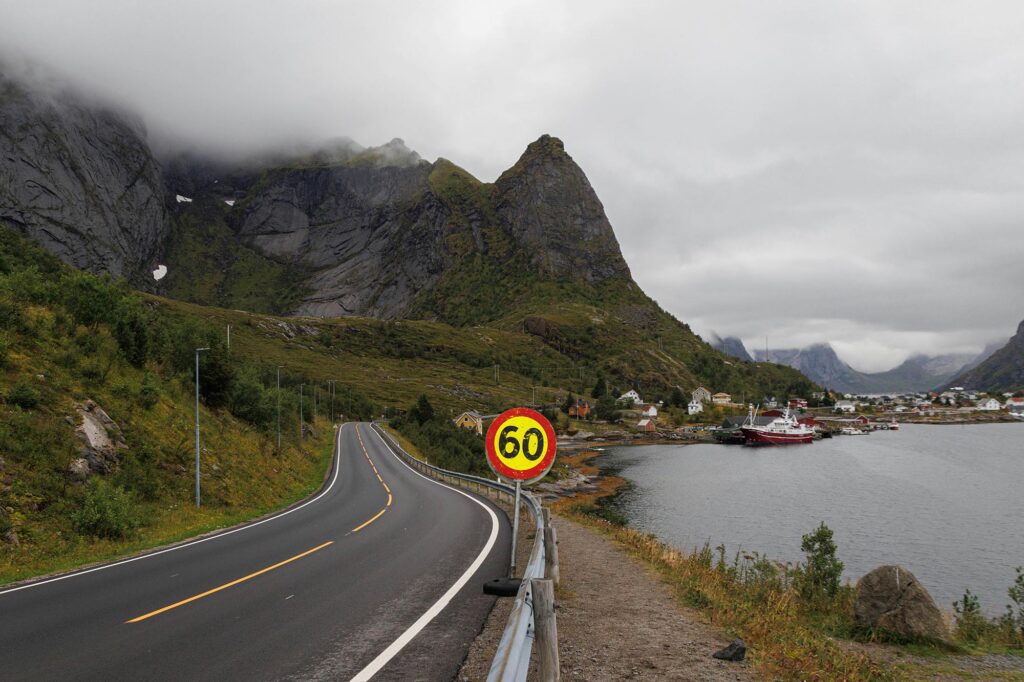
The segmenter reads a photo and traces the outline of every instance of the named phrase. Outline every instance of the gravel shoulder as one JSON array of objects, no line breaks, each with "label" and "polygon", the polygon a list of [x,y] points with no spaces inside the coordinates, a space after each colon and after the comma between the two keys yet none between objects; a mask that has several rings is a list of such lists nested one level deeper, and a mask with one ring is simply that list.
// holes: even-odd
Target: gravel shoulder
[{"label": "gravel shoulder", "polygon": [[[553,516],[553,524],[558,531],[561,580],[556,596],[561,671],[563,679],[592,682],[626,680],[705,680],[713,682],[758,679],[746,663],[730,663],[712,659],[711,654],[732,641],[726,633],[701,621],[696,613],[681,606],[661,579],[642,563],[628,555],[612,541],[585,527],[561,516]],[[508,616],[511,600],[499,600],[480,635],[471,647],[458,679],[472,681],[485,679],[488,666]]]}]

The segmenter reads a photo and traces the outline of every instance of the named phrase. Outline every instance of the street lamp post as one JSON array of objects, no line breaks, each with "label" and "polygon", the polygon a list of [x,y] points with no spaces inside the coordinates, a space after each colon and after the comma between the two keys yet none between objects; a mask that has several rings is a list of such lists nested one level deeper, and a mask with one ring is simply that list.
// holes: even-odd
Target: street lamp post
[{"label": "street lamp post", "polygon": [[199,400],[199,352],[211,350],[208,348],[195,348],[195,504],[198,509],[201,504],[200,481],[200,443]]}]

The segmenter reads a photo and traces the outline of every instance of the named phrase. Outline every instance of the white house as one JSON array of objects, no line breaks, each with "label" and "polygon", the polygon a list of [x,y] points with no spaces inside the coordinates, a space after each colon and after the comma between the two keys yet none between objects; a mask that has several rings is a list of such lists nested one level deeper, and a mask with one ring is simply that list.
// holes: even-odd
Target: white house
[{"label": "white house", "polygon": [[840,400],[835,402],[834,409],[835,412],[846,413],[852,413],[856,412],[856,406],[852,401],[848,400]]},{"label": "white house", "polygon": [[641,415],[648,418],[656,418],[658,414],[658,409],[654,405],[650,405],[642,410]]},{"label": "white house", "polygon": [[982,400],[977,402],[977,409],[983,411],[996,411],[1002,408],[1000,402],[992,398]]},{"label": "white house", "polygon": [[643,402],[640,396],[637,391],[631,389],[631,390],[621,395],[618,400],[620,402],[631,403],[634,405],[638,405]]},{"label": "white house", "polygon": [[692,416],[703,412],[703,403],[698,400],[692,400],[688,405],[688,414]]},{"label": "white house", "polygon": [[712,401],[712,395],[708,389],[702,386],[700,386],[692,392],[692,399],[694,402],[707,403]]},{"label": "white house", "polygon": [[712,396],[712,400],[713,404],[718,405],[727,405],[731,403],[732,398],[730,394],[722,392],[718,392]]}]

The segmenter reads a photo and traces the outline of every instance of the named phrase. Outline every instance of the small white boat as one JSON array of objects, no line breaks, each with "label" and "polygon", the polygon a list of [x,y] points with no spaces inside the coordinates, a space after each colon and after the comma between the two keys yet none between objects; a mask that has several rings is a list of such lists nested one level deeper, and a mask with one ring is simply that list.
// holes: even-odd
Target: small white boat
[{"label": "small white boat", "polygon": [[869,431],[859,429],[852,427],[844,427],[839,430],[842,435],[868,435]]}]

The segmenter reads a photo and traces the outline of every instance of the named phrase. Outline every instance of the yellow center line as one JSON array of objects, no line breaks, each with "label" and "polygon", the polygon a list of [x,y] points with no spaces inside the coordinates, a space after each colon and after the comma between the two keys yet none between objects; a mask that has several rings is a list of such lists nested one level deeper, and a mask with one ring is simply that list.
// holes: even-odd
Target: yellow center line
[{"label": "yellow center line", "polygon": [[393,496],[389,487],[383,479],[369,455],[361,436],[360,431],[357,426],[356,431],[357,438],[367,460],[385,491],[388,495],[386,505],[376,514],[371,518],[362,524],[351,530],[349,534],[355,533],[361,530],[382,516],[392,504],[393,500]]},{"label": "yellow center line", "polygon": [[285,560],[215,588],[129,620],[125,623],[136,623],[200,599],[254,578],[311,554],[333,544],[332,540]]}]

